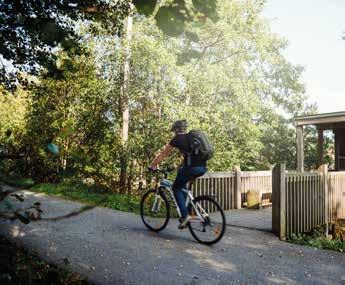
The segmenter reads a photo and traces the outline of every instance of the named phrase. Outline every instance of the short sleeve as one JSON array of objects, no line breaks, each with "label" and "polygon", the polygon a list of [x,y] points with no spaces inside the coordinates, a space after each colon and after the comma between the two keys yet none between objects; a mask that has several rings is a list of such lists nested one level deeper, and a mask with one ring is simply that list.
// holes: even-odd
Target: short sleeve
[{"label": "short sleeve", "polygon": [[176,136],[174,137],[173,137],[169,144],[173,147],[176,147],[177,145],[177,140]]},{"label": "short sleeve", "polygon": [[173,147],[177,147],[178,145],[178,138],[176,135],[170,142],[169,144]]}]

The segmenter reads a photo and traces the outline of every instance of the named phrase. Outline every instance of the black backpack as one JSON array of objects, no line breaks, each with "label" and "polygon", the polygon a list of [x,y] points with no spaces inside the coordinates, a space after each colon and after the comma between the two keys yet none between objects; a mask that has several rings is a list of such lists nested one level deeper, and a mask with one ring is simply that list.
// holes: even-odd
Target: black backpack
[{"label": "black backpack", "polygon": [[202,161],[206,161],[212,158],[213,157],[214,149],[212,145],[210,143],[206,135],[203,131],[197,130],[192,130],[187,134],[188,136],[188,140],[190,149],[189,158],[188,160],[190,165],[190,156],[197,158]]}]

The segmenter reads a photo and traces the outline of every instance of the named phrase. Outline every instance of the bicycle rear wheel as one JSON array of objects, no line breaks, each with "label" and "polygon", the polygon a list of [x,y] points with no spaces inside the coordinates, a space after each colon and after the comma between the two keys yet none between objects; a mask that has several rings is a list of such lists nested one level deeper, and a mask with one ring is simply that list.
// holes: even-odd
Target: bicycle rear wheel
[{"label": "bicycle rear wheel", "polygon": [[197,214],[195,208],[190,205],[189,207],[192,218],[188,225],[190,231],[193,237],[200,243],[207,245],[211,245],[216,243],[220,241],[223,236],[225,232],[226,225],[226,221],[224,212],[220,205],[210,196],[199,196],[194,199],[194,204],[203,218],[203,221]]},{"label": "bicycle rear wheel", "polygon": [[170,216],[170,207],[167,199],[165,195],[161,191],[157,191],[157,189],[151,189],[146,192],[142,198],[140,207],[142,220],[146,227],[150,229],[151,231],[158,232],[164,229],[168,223]]}]

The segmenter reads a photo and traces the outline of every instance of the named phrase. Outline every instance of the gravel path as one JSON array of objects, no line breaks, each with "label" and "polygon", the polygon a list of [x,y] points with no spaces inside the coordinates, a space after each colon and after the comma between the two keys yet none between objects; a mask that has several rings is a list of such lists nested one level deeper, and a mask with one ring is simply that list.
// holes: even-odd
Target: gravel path
[{"label": "gravel path", "polygon": [[272,228],[272,207],[268,207],[260,210],[243,209],[226,211],[226,220],[228,225],[253,229],[261,230],[270,232]]},{"label": "gravel path", "polygon": [[[0,221],[0,234],[7,236],[32,251],[36,252],[47,261],[59,264],[66,258],[70,261],[72,269],[84,275],[97,284],[247,284],[345,284],[345,254],[333,251],[321,250],[295,245],[280,241],[269,232],[253,230],[236,227],[227,227],[226,235],[220,243],[212,247],[203,246],[194,241],[188,230],[177,230],[177,223],[174,219],[163,232],[156,234],[146,230],[139,217],[133,214],[102,208],[95,208],[74,217],[57,221],[42,221],[24,225],[18,222]],[[28,202],[33,199],[42,201],[45,217],[62,215],[79,208],[81,204],[30,192],[25,192]]]}]

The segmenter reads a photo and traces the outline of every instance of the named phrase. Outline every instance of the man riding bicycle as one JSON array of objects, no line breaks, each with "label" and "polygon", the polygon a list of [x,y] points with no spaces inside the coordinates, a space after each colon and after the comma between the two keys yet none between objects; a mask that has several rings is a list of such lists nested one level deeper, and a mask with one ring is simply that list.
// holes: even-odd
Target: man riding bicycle
[{"label": "man riding bicycle", "polygon": [[183,164],[179,169],[175,180],[173,184],[173,189],[175,197],[181,212],[181,219],[178,228],[181,229],[185,228],[192,217],[189,214],[186,205],[186,195],[182,188],[187,189],[187,183],[202,175],[207,172],[207,160],[194,153],[192,153],[191,148],[190,136],[186,133],[188,125],[186,120],[177,120],[172,126],[170,130],[176,134],[173,138],[155,158],[149,167],[152,170],[156,170],[158,164],[159,164],[167,157],[171,154],[173,148],[177,148],[182,154],[184,158]]}]

